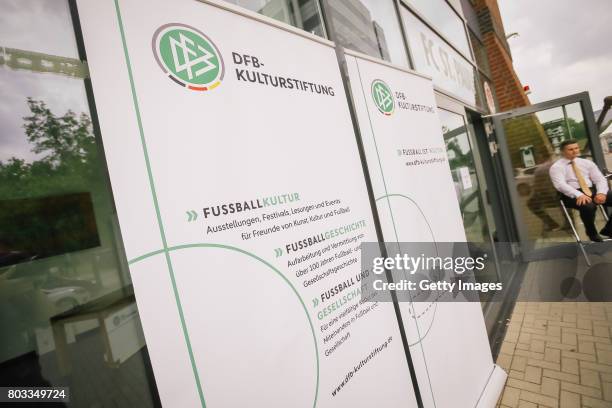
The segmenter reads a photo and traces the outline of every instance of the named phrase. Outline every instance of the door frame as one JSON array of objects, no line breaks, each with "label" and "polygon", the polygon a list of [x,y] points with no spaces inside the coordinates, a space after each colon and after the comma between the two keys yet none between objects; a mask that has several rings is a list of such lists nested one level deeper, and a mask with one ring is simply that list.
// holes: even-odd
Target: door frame
[{"label": "door frame", "polygon": [[497,149],[495,134],[492,130],[491,124],[487,118],[476,112],[468,110],[468,115],[469,125],[474,134],[475,140],[478,147],[479,155],[487,188],[485,193],[485,197],[492,209],[496,230],[496,242],[512,242],[517,236],[516,228],[511,210],[510,201],[508,194],[508,188]]},{"label": "door frame", "polygon": [[436,93],[436,105],[439,110],[444,110],[462,117],[464,123],[465,131],[467,136],[474,162],[479,191],[478,198],[482,207],[484,220],[487,224],[487,237],[492,244],[494,242],[490,224],[492,220],[495,223],[495,219],[491,220],[492,214],[488,214],[485,206],[487,202],[487,193],[482,187],[482,180],[485,180],[484,169],[481,162],[481,155],[479,146],[476,140],[476,136],[465,105],[455,101],[442,94]]},{"label": "door frame", "polygon": [[[438,110],[443,110],[453,113],[462,117],[473,157],[479,188],[479,198],[487,226],[487,238],[493,254],[495,265],[497,281],[502,282],[505,286],[511,284],[516,276],[513,269],[510,274],[503,273],[501,260],[512,261],[513,253],[500,252],[494,243],[508,241],[510,236],[516,235],[511,214],[506,212],[511,205],[503,206],[504,200],[508,201],[504,179],[501,174],[499,160],[496,153],[491,150],[491,138],[495,136],[487,132],[485,123],[486,119],[482,114],[447,96],[436,92],[436,102]],[[484,321],[492,351],[499,348],[499,340],[503,334],[499,321],[506,319],[507,301],[498,294],[494,294],[491,298],[481,302]],[[491,223],[494,223],[497,234],[497,241],[494,236]],[[491,206],[489,214],[486,206]]]},{"label": "door frame", "polygon": [[504,120],[574,103],[580,103],[588,139],[594,161],[601,169],[605,169],[605,162],[603,152],[598,138],[592,106],[588,92],[583,92],[508,111],[502,112],[489,116],[493,123],[495,133],[503,171],[509,195],[520,247],[524,259],[533,250],[528,238],[527,226],[520,220],[523,220],[518,193],[515,187],[514,172],[508,147],[507,139],[503,125]]}]

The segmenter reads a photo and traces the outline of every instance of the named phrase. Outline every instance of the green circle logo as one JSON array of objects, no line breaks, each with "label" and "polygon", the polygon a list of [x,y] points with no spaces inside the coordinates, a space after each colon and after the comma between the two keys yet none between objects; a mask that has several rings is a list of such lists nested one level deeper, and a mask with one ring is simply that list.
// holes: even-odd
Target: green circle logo
[{"label": "green circle logo", "polygon": [[372,97],[376,106],[380,112],[387,116],[391,115],[394,111],[395,105],[391,89],[384,81],[378,79],[373,81],[371,87]]},{"label": "green circle logo", "polygon": [[193,27],[178,23],[164,24],[156,30],[153,36],[152,43],[153,53],[158,64],[162,70],[173,81],[179,85],[195,91],[203,91],[212,90],[220,84],[224,75],[224,63],[218,48],[205,34]]}]

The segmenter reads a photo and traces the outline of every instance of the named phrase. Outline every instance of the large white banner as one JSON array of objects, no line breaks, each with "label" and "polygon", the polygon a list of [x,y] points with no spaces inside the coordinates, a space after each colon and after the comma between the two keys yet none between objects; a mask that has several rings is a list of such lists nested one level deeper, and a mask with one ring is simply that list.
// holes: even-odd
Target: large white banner
[{"label": "large white banner", "polygon": [[393,307],[387,303],[363,302],[360,295],[360,242],[376,240],[371,211],[345,95],[333,47],[327,42],[286,27],[281,29],[253,14],[241,15],[231,6],[208,4],[192,0],[78,0],[78,6],[107,161],[124,242],[146,340],[162,402],[167,407],[355,407],[359,406],[416,407],[415,397]]},{"label": "large white banner", "polygon": [[[437,112],[432,82],[420,75],[374,61],[352,53],[346,56],[353,97],[385,240],[389,242],[465,242],[464,230]],[[457,302],[449,303],[431,301],[400,304],[411,353],[425,407],[475,407],[482,399],[483,392],[490,384],[491,377],[498,388],[503,382],[503,371],[500,378],[492,359],[480,303]]]}]

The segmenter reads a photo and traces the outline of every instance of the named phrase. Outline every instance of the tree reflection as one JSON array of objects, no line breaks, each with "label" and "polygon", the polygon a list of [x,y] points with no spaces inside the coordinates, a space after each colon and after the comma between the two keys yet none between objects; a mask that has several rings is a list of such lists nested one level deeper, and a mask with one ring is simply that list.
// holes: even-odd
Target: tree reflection
[{"label": "tree reflection", "polygon": [[31,115],[23,118],[25,135],[31,146],[31,151],[43,157],[30,163],[15,156],[4,162],[0,161],[0,198],[7,199],[37,197],[68,192],[89,191],[95,186],[104,185],[100,170],[99,156],[92,129],[91,118],[83,112],[79,115],[70,110],[60,116],[53,113],[44,101],[28,98],[27,102]]},{"label": "tree reflection", "polygon": [[14,156],[5,162],[0,161],[0,267],[78,251],[99,246],[100,242],[95,214],[106,214],[110,206],[103,178],[100,159],[92,129],[91,118],[83,112],[79,115],[70,110],[62,115],[55,115],[44,101],[27,98],[27,104],[31,114],[24,117],[23,129],[31,150],[39,158],[31,162]]}]

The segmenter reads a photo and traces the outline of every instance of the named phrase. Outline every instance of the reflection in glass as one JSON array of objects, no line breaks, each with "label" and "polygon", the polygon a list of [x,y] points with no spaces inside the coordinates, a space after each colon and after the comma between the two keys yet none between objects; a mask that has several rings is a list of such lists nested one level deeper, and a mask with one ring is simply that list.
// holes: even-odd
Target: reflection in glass
[{"label": "reflection in glass", "polygon": [[575,103],[564,106],[565,121],[566,121],[565,125],[567,129],[568,135],[571,139],[578,140],[582,150],[582,154],[592,156],[588,142],[588,137],[585,123],[580,102]]},{"label": "reflection in glass", "polygon": [[488,240],[486,220],[480,200],[480,194],[478,180],[474,163],[474,159],[469,140],[464,120],[462,116],[440,109],[439,114],[446,146],[449,162],[464,224],[466,235],[469,242],[484,242]]},{"label": "reflection in glass", "polygon": [[434,26],[434,28],[463,53],[467,57],[471,59],[471,55],[464,24],[461,18],[452,10],[450,5],[443,0],[407,0],[409,4],[413,7]]},{"label": "reflection in glass", "polygon": [[473,48],[475,57],[475,61],[478,67],[486,74],[490,76],[490,68],[486,49],[484,45],[476,35],[470,30],[468,30],[470,38]]},{"label": "reflection in glass", "polygon": [[[83,80],[87,71],[66,46],[74,44],[74,34],[60,41],[62,33],[55,25],[53,10],[67,10],[67,1],[27,1],[1,3],[1,18],[23,26],[15,29],[23,38],[7,36],[0,30],[12,47],[0,50],[0,88],[4,91],[0,100],[0,386],[69,386],[71,391],[70,407],[96,406],[141,407],[160,406],[127,268],[124,264],[114,208],[106,178],[104,164],[93,132]],[[35,33],[23,31],[30,21],[19,20],[33,11],[49,12],[48,27],[40,23],[39,41],[30,45],[28,38]],[[63,14],[65,27],[72,28],[68,12]],[[22,50],[19,46],[32,46],[34,50]],[[47,55],[51,52],[60,52],[64,55]]]},{"label": "reflection in glass", "polygon": [[224,0],[226,1],[274,19],[302,29],[308,32],[324,38],[324,34],[318,1],[316,0]]},{"label": "reflection in glass", "polygon": [[86,97],[83,82],[60,75],[43,75],[27,71],[14,71],[0,66],[0,87],[3,91],[3,96],[0,100],[0,124],[2,131],[1,138],[0,161],[6,161],[13,157],[28,163],[41,158],[45,152],[34,152],[30,143],[24,131],[24,117],[31,116],[31,112],[28,103],[28,97],[41,101],[45,101],[46,107],[53,112],[66,112],[70,110],[77,116],[87,111]]},{"label": "reflection in glass", "polygon": [[408,60],[395,7],[392,0],[329,0],[330,12],[338,42],[346,48],[361,52],[370,56],[392,62],[398,65],[408,66]]},{"label": "reflection in glass", "polygon": [[484,88],[484,79],[482,74],[474,68],[475,78],[475,105],[479,108],[485,111],[489,111],[489,108],[487,106],[485,93]]},{"label": "reflection in glass", "polygon": [[[576,139],[581,149],[581,157],[591,159],[592,154],[581,109],[579,103],[560,106],[504,120],[503,125],[507,140],[522,217],[519,221],[525,226],[528,240],[538,243],[573,240],[570,231],[570,227],[561,211],[559,204],[559,194],[554,188],[549,176],[549,169],[556,160],[561,157],[560,145],[564,140]],[[580,234],[585,236],[580,222]]]},{"label": "reflection in glass", "polygon": [[3,47],[28,50],[34,50],[40,53],[73,58],[78,58],[76,43],[67,0],[1,0],[0,5],[0,54]]},{"label": "reflection in glass", "polygon": [[[0,267],[9,266],[30,259],[41,259],[97,247],[101,244],[94,215],[92,198],[90,192],[84,192],[22,199],[0,199],[0,236],[10,237],[11,245],[16,251],[11,251],[12,256],[6,256],[0,259]],[[18,168],[15,161],[10,161],[9,168],[19,170],[27,182],[31,182],[30,170],[25,166]],[[0,166],[0,180],[6,181],[6,166]],[[44,171],[55,172],[44,162],[40,165]],[[10,182],[4,188],[13,187]],[[8,237],[3,240],[8,243]]]},{"label": "reflection in glass", "polygon": [[[139,320],[134,301],[130,297],[129,277],[119,263],[113,221],[113,209],[86,106],[83,82],[57,75],[39,74],[0,68],[0,81],[9,91],[0,103],[1,126],[0,189],[0,308],[0,374],[1,385],[51,385],[72,386],[72,406],[88,406],[97,401],[102,405],[128,406],[130,400],[125,393],[109,394],[102,398],[85,385],[106,378],[133,384],[143,406],[152,406],[155,393],[147,379],[148,362]],[[122,316],[116,326],[110,325],[105,319],[110,316]],[[126,336],[117,344],[116,335]],[[113,355],[123,357],[108,360]]]},{"label": "reflection in glass", "polygon": [[476,70],[472,64],[440,37],[438,33],[433,31],[411,12],[403,6],[401,13],[410,50],[414,69],[432,77],[434,84],[450,95],[466,102],[470,105],[475,105],[477,89],[476,84]]},{"label": "reflection in glass", "polygon": [[[471,147],[466,125],[463,116],[439,108],[438,112],[440,119],[450,167],[462,217],[467,241],[471,243],[470,250],[476,253],[482,250],[489,249],[491,244],[485,210],[481,198],[481,193],[474,160],[474,155]],[[474,275],[478,282],[498,282],[497,270],[494,259],[488,259],[484,269]],[[493,294],[489,293],[480,293],[481,301],[485,302],[491,298]]]}]

